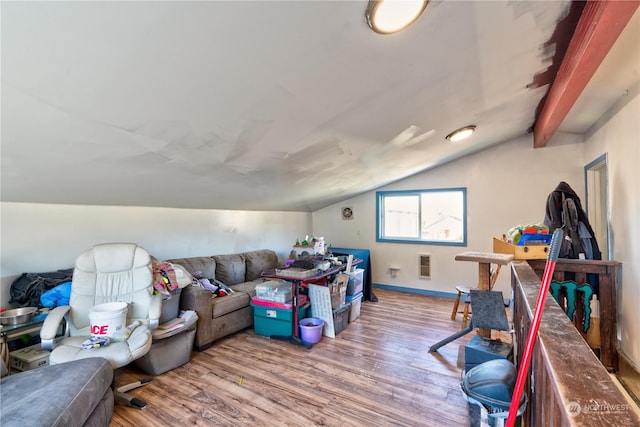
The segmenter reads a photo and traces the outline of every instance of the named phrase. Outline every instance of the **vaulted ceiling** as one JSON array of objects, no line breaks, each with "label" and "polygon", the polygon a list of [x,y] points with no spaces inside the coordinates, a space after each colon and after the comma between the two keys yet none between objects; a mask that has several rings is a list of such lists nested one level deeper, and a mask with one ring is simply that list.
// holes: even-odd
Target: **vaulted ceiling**
[{"label": "vaulted ceiling", "polygon": [[[381,35],[369,30],[364,17],[367,1],[288,1],[2,2],[1,172],[3,201],[253,210],[311,211],[534,131],[537,147],[552,144],[555,131],[584,133],[640,79],[640,32],[638,2],[602,2],[603,7],[567,1],[430,1],[422,17],[401,34]],[[474,123],[478,129],[470,139],[453,144],[443,138],[455,128]]]}]

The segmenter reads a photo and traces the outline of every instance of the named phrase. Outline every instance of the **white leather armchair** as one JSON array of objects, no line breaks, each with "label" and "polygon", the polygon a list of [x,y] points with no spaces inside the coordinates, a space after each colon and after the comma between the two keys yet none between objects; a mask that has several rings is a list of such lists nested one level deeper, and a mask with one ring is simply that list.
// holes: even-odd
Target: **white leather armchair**
[{"label": "white leather armchair", "polygon": [[[154,295],[151,258],[147,251],[135,244],[127,243],[111,243],[97,245],[81,254],[76,261],[73,275],[69,305],[55,308],[47,316],[41,330],[41,347],[53,350],[49,360],[51,365],[92,357],[102,357],[108,360],[114,369],[124,366],[144,355],[150,350],[152,343],[151,329],[157,327],[162,307],[162,298],[158,295]],[[81,345],[91,337],[89,314],[93,306],[116,301],[128,303],[126,325],[138,320],[140,324],[125,341],[119,342],[112,341],[105,347],[85,349]],[[144,407],[144,402],[116,393],[116,401],[124,402],[136,407]],[[66,321],[65,336],[61,339],[55,337],[63,317]],[[117,390],[124,391],[131,390],[131,386],[124,386]]]}]

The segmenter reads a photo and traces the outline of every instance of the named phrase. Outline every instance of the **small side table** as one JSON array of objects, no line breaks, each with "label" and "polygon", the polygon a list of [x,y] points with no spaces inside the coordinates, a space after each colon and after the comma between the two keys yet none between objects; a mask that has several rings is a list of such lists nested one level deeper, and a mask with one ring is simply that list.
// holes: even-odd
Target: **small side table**
[{"label": "small side table", "polygon": [[35,332],[39,332],[44,322],[44,317],[40,318],[34,319],[24,323],[16,325],[3,325],[0,329],[0,355],[8,368],[10,366],[8,341],[11,339],[16,338],[23,334]]}]

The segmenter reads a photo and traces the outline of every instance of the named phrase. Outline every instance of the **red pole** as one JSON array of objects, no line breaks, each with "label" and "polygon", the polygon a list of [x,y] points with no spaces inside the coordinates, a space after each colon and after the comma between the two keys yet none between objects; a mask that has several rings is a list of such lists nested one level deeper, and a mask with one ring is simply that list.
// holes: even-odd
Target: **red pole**
[{"label": "red pole", "polygon": [[543,276],[534,314],[531,323],[527,339],[520,364],[506,423],[506,427],[514,427],[515,422],[520,404],[520,400],[526,379],[543,311],[546,298],[555,267],[564,233],[561,229],[556,229],[553,234],[551,245]]}]

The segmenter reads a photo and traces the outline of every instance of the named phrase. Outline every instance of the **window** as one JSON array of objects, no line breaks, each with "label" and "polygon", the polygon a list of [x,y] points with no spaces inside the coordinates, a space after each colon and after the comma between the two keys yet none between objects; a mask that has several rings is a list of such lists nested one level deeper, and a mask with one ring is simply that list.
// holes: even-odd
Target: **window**
[{"label": "window", "polygon": [[451,188],[445,189],[394,191],[385,191],[377,192],[377,241],[385,242],[433,244],[443,245],[466,246],[467,227],[466,222],[466,188]]}]

